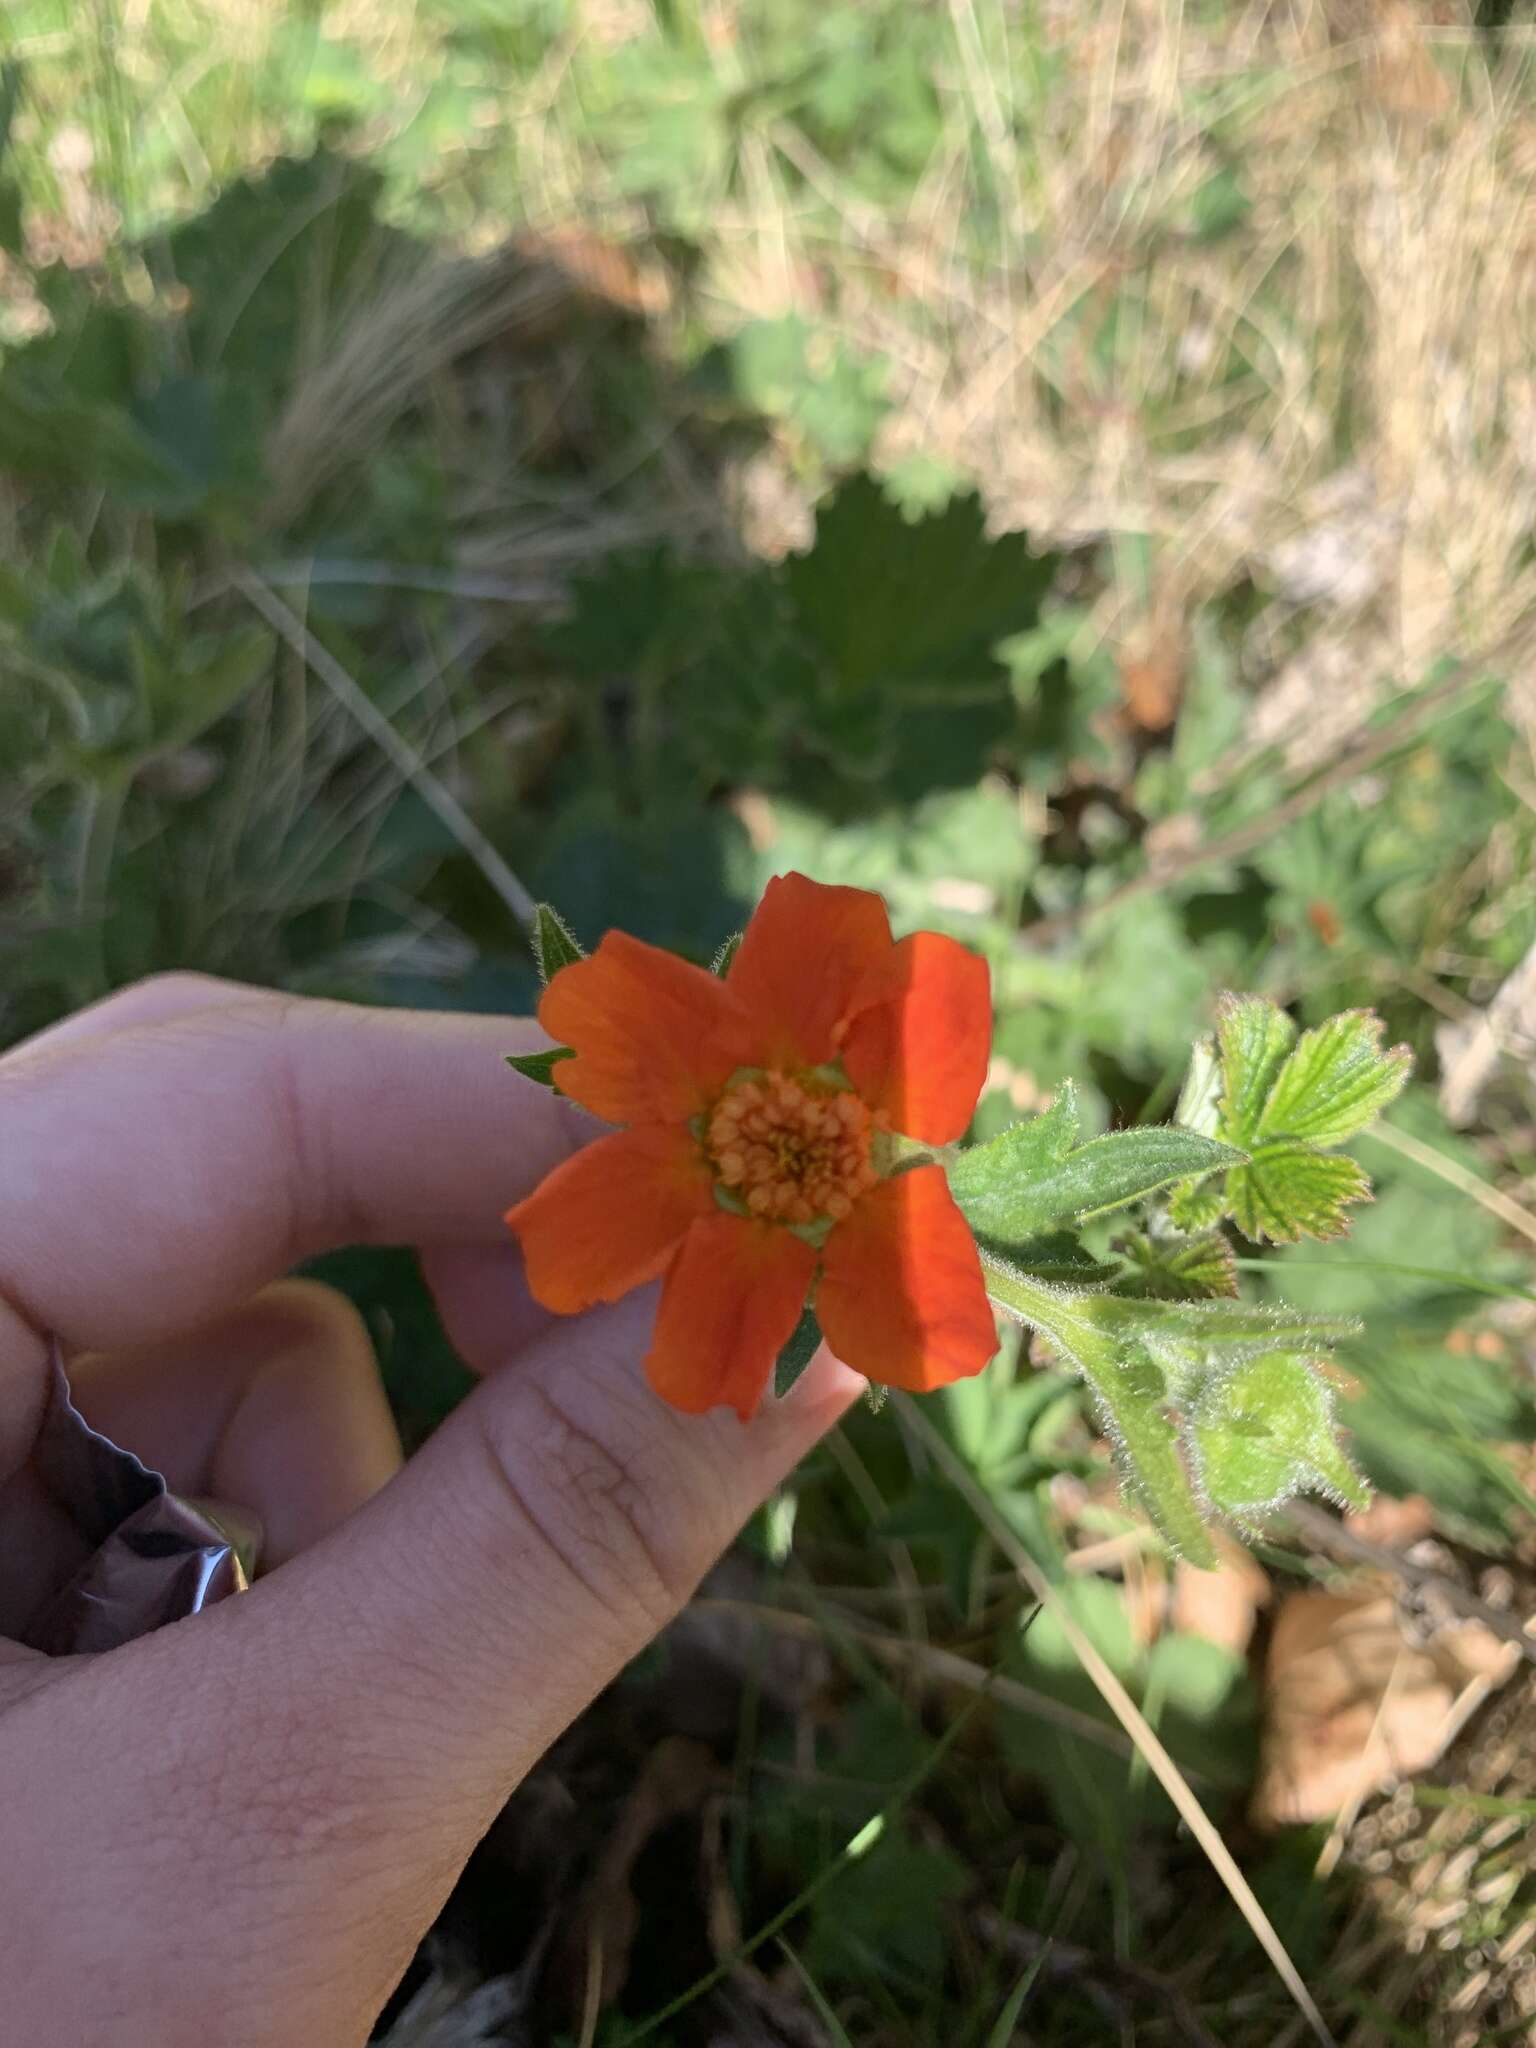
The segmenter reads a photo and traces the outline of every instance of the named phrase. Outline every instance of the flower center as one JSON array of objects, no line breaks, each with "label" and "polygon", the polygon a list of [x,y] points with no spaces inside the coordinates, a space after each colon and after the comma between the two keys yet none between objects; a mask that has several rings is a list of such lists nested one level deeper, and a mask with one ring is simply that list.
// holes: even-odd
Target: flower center
[{"label": "flower center", "polygon": [[872,1118],[869,1109],[854,1093],[770,1071],[730,1087],[715,1106],[707,1124],[706,1145],[721,1184],[740,1196],[751,1213],[769,1221],[804,1225],[826,1216],[838,1221],[848,1216],[855,1200],[878,1182],[871,1160]]}]

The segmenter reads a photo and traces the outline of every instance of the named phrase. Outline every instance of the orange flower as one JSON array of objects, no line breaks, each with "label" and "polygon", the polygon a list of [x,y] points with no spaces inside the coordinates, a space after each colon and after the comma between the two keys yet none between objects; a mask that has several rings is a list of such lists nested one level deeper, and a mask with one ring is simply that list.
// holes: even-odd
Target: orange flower
[{"label": "orange flower", "polygon": [[542,1026],[575,1053],[553,1069],[558,1090],[623,1130],[601,1138],[559,1167],[506,1218],[521,1241],[532,1294],[552,1311],[574,1313],[666,1275],[647,1373],[658,1394],[689,1413],[728,1403],[744,1421],[752,1414],[813,1286],[817,1319],[836,1354],[870,1379],[922,1392],[978,1371],[996,1351],[996,1334],[973,1239],[937,1163],[891,1171],[894,1133],[937,1148],[961,1137],[988,1066],[991,1018],[987,965],[949,938],[923,932],[894,944],[880,897],[793,874],[771,881],[724,979],[619,932],[553,977],[538,1011]]}]

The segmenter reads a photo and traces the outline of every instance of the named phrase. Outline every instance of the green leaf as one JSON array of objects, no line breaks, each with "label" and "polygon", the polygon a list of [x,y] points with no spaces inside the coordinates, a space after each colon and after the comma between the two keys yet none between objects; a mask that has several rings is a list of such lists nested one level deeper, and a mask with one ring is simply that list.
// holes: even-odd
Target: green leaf
[{"label": "green leaf", "polygon": [[1068,1151],[1075,1128],[1075,1105],[1069,1105],[1058,1122],[1056,1109],[961,1154],[950,1169],[951,1192],[974,1231],[997,1243],[1018,1243],[1044,1235],[1063,1222],[1096,1216],[1139,1200],[1162,1187],[1240,1164],[1244,1155],[1233,1147],[1177,1126],[1146,1126],[1110,1133]]},{"label": "green leaf", "polygon": [[1062,1229],[1021,1243],[990,1239],[984,1235],[977,1240],[981,1248],[1003,1258],[1009,1266],[1038,1278],[1069,1281],[1081,1285],[1110,1280],[1115,1276],[1115,1267],[1091,1254],[1074,1231]]},{"label": "green leaf", "polygon": [[1248,1164],[1233,1171],[1227,1178],[1226,1193],[1230,1210],[1240,1230],[1256,1242],[1267,1239],[1279,1243],[1297,1242],[1303,1236],[1326,1239],[1344,1235],[1348,1228],[1345,1207],[1370,1198],[1370,1179],[1356,1162],[1345,1155],[1320,1152],[1300,1141],[1281,1139],[1257,1146]]},{"label": "green leaf", "polygon": [[1296,1026],[1289,1016],[1266,998],[1229,996],[1223,998],[1218,1016],[1217,1033],[1222,1073],[1222,1131],[1234,1141],[1256,1135],[1263,1106],[1296,1038]]},{"label": "green leaf", "polygon": [[151,743],[158,751],[175,751],[192,744],[238,704],[270,667],[273,645],[272,634],[263,627],[250,627],[222,637],[204,649],[193,642],[186,665],[170,672],[151,705]]},{"label": "green leaf", "polygon": [[536,963],[541,980],[546,987],[561,969],[584,958],[585,954],[569,928],[556,911],[546,902],[538,905],[532,944]]},{"label": "green leaf", "polygon": [[1173,1192],[1168,1203],[1169,1218],[1178,1229],[1186,1233],[1199,1234],[1211,1230],[1230,1209],[1225,1180],[1203,1184],[1185,1183]]},{"label": "green leaf", "polygon": [[781,1399],[787,1395],[808,1367],[822,1341],[822,1333],[813,1308],[807,1305],[789,1339],[777,1357],[774,1373],[774,1394]]},{"label": "green leaf", "polygon": [[1365,1129],[1398,1097],[1408,1078],[1413,1056],[1405,1045],[1382,1051],[1383,1022],[1369,1011],[1355,1010],[1338,1014],[1302,1036],[1281,1069],[1264,1104],[1253,1135],[1294,1137],[1325,1147],[1337,1146]]},{"label": "green leaf", "polygon": [[506,1056],[506,1063],[515,1071],[538,1084],[549,1087],[554,1087],[553,1069],[560,1062],[574,1056],[573,1048],[558,1047],[550,1050],[534,1054]]},{"label": "green leaf", "polygon": [[1274,1353],[1241,1363],[1225,1377],[1214,1378],[1191,1423],[1191,1445],[1203,1486],[1214,1508],[1240,1519],[1259,1515],[1304,1491],[1318,1490],[1343,1503],[1362,1506],[1370,1491],[1337,1443],[1331,1389],[1304,1359],[1288,1353]]},{"label": "green leaf", "polygon": [[1236,1297],[1238,1293],[1237,1269],[1232,1246],[1218,1231],[1204,1231],[1200,1235],[1132,1233],[1117,1242],[1116,1249],[1130,1262],[1131,1270],[1118,1291],[1169,1299]]},{"label": "green leaf", "polygon": [[1047,1959],[1047,1951],[1042,1950],[1026,1967],[1004,2004],[987,2038],[987,2048],[1009,2048],[1014,2041],[1019,2019],[1026,2001]]},{"label": "green leaf", "polygon": [[796,313],[747,323],[722,350],[735,397],[754,411],[784,421],[804,435],[810,446],[834,469],[846,469],[863,460],[888,408],[889,365],[879,358],[867,358],[835,341],[825,324],[813,326]]},{"label": "green leaf", "polygon": [[814,547],[785,563],[784,580],[805,630],[823,653],[839,693],[887,688],[894,683],[971,681],[1006,688],[1006,676],[992,654],[995,643],[1032,625],[1055,570],[1056,557],[1034,555],[1023,532],[988,537],[984,504],[975,492],[956,495],[942,511],[909,523],[872,478],[857,475],[818,505]]},{"label": "green leaf", "polygon": [[1330,1316],[1261,1301],[1222,1299],[1187,1301],[1147,1301],[1115,1296],[1095,1296],[1099,1318],[1107,1328],[1138,1330],[1149,1344],[1186,1346],[1201,1357],[1252,1355],[1281,1348],[1318,1353],[1359,1333],[1359,1321],[1352,1316]]},{"label": "green leaf", "polygon": [[989,1295],[1002,1307],[1041,1332],[1063,1361],[1079,1372],[1091,1390],[1102,1424],[1118,1452],[1126,1483],[1142,1502],[1170,1546],[1193,1562],[1209,1566],[1215,1555],[1179,1453],[1176,1429],[1164,1410],[1170,1394],[1166,1376],[1125,1318],[1106,1319],[1105,1310],[1144,1310],[1148,1305],[1049,1287],[988,1259],[983,1264]]},{"label": "green leaf", "polygon": [[1221,1126],[1222,1071],[1211,1040],[1206,1038],[1197,1042],[1192,1051],[1190,1065],[1175,1112],[1175,1123],[1209,1137],[1218,1136]]},{"label": "green leaf", "polygon": [[[1403,1089],[1412,1061],[1406,1046],[1382,1051],[1382,1022],[1367,1010],[1346,1011],[1298,1037],[1294,1022],[1267,998],[1227,996],[1221,1002],[1217,1027],[1221,1081],[1218,1127],[1222,1137],[1251,1155],[1227,1174],[1217,1204],[1217,1190],[1182,1186],[1168,1205],[1173,1221],[1187,1231],[1207,1229],[1225,1212],[1255,1241],[1294,1242],[1305,1236],[1326,1240],[1345,1233],[1348,1207],[1369,1198],[1371,1182],[1353,1161],[1328,1150],[1366,1129]],[[1211,1050],[1198,1045],[1180,1103],[1180,1120],[1208,1124],[1211,1113]]]}]

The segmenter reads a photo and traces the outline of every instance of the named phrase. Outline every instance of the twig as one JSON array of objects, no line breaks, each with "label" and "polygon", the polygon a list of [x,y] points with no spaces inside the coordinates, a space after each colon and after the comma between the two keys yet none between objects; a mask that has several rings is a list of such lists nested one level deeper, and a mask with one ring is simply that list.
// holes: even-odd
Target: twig
[{"label": "twig", "polygon": [[252,606],[348,711],[469,855],[525,932],[533,931],[538,907],[531,894],[444,784],[416,754],[338,660],[309,631],[287,604],[251,570],[241,570],[230,580]]},{"label": "twig", "polygon": [[1435,1568],[1418,1564],[1400,1552],[1361,1537],[1324,1510],[1308,1502],[1292,1502],[1285,1509],[1286,1518],[1305,1539],[1339,1559],[1367,1565],[1385,1572],[1418,1589],[1431,1591],[1466,1619],[1477,1621],[1502,1640],[1517,1647],[1528,1662],[1536,1663],[1536,1640],[1512,1614],[1501,1611]]},{"label": "twig", "polygon": [[1083,1668],[1126,1731],[1219,1876],[1322,2048],[1338,2048],[1334,2037],[1265,1910],[1187,1780],[1148,1721],[1079,1624],[1060,1593],[947,1442],[908,1396],[897,1395],[904,1416],[1039,1603],[1053,1616]]}]

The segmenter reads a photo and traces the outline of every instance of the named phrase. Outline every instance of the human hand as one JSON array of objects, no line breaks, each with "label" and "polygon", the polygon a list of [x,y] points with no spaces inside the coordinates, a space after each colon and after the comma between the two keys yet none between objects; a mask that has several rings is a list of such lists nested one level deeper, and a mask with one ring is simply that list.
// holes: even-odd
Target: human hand
[{"label": "human hand", "polygon": [[[555,1324],[530,1302],[500,1214],[597,1128],[559,1098],[508,1079],[500,1055],[538,1043],[534,1030],[495,1019],[371,1012],[176,975],[132,988],[0,1059],[0,1994],[14,2036],[43,2048],[255,2048],[360,2044],[481,1833],[544,1749],[673,1613],[754,1507],[838,1417],[862,1383],[827,1357],[752,1423],[677,1415],[642,1384],[650,1295]],[[220,1496],[261,1516],[271,1571],[247,1593],[100,1657],[47,1659],[7,1638],[78,1561],[28,1466],[46,1388],[47,1332],[58,1333],[87,1419],[166,1474],[175,1492]],[[279,1276],[319,1250],[358,1242],[416,1244],[452,1340],[485,1382],[405,1468],[362,1325],[340,1296]]]}]

